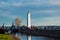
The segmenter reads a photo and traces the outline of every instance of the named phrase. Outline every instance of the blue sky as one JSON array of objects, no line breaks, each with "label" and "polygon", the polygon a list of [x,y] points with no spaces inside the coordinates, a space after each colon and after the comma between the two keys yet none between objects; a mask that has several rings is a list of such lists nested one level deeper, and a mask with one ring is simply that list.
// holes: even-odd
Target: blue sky
[{"label": "blue sky", "polygon": [[27,23],[27,14],[28,10],[30,10],[31,16],[31,25],[39,26],[40,24],[40,26],[43,25],[60,25],[60,0],[0,0],[0,25],[4,24],[3,23],[8,26],[8,25],[12,25],[11,24],[14,20],[16,18],[20,18],[22,22],[22,25],[26,25]]}]

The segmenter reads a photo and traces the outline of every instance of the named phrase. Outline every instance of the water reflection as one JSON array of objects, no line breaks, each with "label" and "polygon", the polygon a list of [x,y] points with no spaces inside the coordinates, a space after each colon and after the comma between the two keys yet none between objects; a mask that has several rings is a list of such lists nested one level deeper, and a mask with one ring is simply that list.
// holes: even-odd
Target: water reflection
[{"label": "water reflection", "polygon": [[15,38],[16,37],[21,40],[21,36],[23,36],[19,33],[14,33],[12,34]]},{"label": "water reflection", "polygon": [[[31,37],[31,40],[60,40],[58,39],[50,38],[46,37],[36,36],[28,36]],[[27,40],[27,36],[26,35],[22,35],[19,33],[15,33],[13,34],[16,38],[17,37],[21,40]]]},{"label": "water reflection", "polygon": [[55,40],[53,38],[41,37],[32,36],[32,40]]},{"label": "water reflection", "polygon": [[27,36],[27,40],[31,40],[31,36]]}]

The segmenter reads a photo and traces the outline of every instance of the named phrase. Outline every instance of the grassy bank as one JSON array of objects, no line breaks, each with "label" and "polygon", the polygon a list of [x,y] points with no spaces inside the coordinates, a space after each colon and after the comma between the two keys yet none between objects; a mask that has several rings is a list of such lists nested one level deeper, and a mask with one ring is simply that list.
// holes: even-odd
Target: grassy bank
[{"label": "grassy bank", "polygon": [[13,39],[10,35],[4,34],[0,34],[0,40],[13,40]]}]

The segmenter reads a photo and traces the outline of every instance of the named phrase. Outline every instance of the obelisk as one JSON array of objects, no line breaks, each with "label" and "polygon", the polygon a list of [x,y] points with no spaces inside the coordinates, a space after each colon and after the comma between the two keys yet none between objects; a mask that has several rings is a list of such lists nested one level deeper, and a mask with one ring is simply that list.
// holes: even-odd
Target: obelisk
[{"label": "obelisk", "polygon": [[28,11],[27,16],[27,25],[30,29],[31,25],[30,16],[30,11]]},{"label": "obelisk", "polygon": [[[30,15],[30,11],[28,11],[27,16],[27,27],[31,29],[31,24]],[[27,40],[31,40],[31,36],[27,36]]]}]

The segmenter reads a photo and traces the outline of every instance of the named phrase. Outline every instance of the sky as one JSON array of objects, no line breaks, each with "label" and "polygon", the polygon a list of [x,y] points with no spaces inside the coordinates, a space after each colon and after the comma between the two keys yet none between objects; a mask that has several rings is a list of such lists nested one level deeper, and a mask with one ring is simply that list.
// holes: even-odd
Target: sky
[{"label": "sky", "polygon": [[60,0],[0,0],[0,25],[5,24],[7,26],[12,25],[12,22],[15,21],[16,18],[18,18],[22,21],[22,25],[26,25],[27,23],[27,14],[28,10],[30,10],[31,16],[31,25],[38,26],[44,25],[42,26],[49,25],[60,25]]}]

